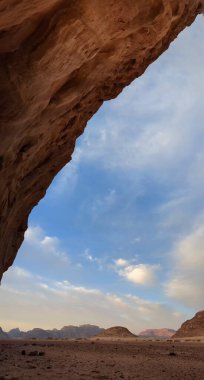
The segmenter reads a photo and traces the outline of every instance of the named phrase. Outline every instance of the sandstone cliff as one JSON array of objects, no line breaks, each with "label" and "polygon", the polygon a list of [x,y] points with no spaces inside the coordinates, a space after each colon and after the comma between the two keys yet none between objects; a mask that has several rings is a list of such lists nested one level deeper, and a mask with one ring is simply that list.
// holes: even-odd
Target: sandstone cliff
[{"label": "sandstone cliff", "polygon": [[188,320],[182,324],[181,328],[179,329],[173,337],[174,338],[196,337],[202,336],[203,338],[204,336],[204,310],[199,312],[190,320]]},{"label": "sandstone cliff", "polygon": [[125,86],[142,73],[169,45],[184,28],[192,23],[199,12],[203,1],[199,0],[95,0],[20,0],[1,0],[0,5],[0,170],[0,278],[13,262],[18,249],[22,242],[29,214],[32,209],[45,194],[47,188],[56,174],[71,158],[77,137],[83,132],[87,122],[104,101],[117,96]]}]

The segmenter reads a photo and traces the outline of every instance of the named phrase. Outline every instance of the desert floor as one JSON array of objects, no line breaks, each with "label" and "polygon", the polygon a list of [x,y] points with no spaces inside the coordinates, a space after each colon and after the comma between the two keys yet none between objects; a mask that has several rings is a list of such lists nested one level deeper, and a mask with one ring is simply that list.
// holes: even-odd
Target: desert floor
[{"label": "desert floor", "polygon": [[17,379],[21,380],[26,379],[47,379],[51,380],[64,379],[68,379],[72,380],[77,379],[148,379],[152,380],[167,379],[204,380],[204,344],[200,342],[168,342],[138,341],[133,339],[129,341],[119,341],[115,340],[101,341],[94,340],[74,341],[4,341],[0,342],[0,380],[7,379]]}]

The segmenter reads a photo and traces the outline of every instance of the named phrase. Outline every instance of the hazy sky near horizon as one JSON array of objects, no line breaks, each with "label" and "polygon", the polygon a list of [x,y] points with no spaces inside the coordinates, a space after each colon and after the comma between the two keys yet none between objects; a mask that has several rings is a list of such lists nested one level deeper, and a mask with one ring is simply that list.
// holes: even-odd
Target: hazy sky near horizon
[{"label": "hazy sky near horizon", "polygon": [[107,327],[114,325],[124,325],[136,333],[145,328],[167,327],[176,328],[199,309],[204,309],[204,201],[203,197],[204,179],[204,108],[203,104],[204,84],[204,47],[203,43],[204,19],[200,15],[194,24],[185,30],[159,59],[149,67],[143,76],[124,89],[117,99],[105,103],[88,124],[86,131],[78,140],[72,161],[55,178],[45,197],[33,211],[29,219],[29,227],[25,235],[25,239],[13,267],[4,276],[0,290],[0,326],[6,330],[16,327],[27,330],[33,327],[53,328],[65,325],[89,323]]}]

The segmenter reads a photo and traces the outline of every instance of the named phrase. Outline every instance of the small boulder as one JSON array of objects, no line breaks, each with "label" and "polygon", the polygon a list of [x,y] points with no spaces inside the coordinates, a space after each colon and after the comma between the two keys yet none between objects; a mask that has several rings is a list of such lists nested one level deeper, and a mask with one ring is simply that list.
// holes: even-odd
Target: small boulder
[{"label": "small boulder", "polygon": [[44,356],[46,354],[44,353],[46,352],[42,351],[37,354],[40,356]]},{"label": "small boulder", "polygon": [[38,351],[31,351],[29,354],[29,356],[38,356]]}]

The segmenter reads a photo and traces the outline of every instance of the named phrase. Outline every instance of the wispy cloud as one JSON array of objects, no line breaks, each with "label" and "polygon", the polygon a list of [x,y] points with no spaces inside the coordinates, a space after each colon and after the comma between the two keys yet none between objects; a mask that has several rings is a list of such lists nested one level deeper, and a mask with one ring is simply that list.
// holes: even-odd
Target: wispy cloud
[{"label": "wispy cloud", "polygon": [[[109,327],[112,325],[123,325],[129,327],[132,331],[136,333],[145,328],[150,327],[178,327],[185,315],[177,312],[170,307],[164,304],[155,303],[129,294],[122,294],[107,293],[95,288],[89,288],[75,285],[66,280],[55,282],[27,273],[21,268],[14,267],[5,274],[5,280],[0,293],[1,313],[1,324],[6,329],[16,326],[26,329],[34,327],[42,327],[47,328],[60,327],[69,324],[95,323],[104,327]],[[12,304],[12,313],[9,312],[8,304]]]},{"label": "wispy cloud", "polygon": [[104,196],[95,196],[92,203],[91,208],[92,217],[95,219],[100,217],[104,214],[110,211],[117,201],[117,194],[115,189],[110,189],[112,190],[108,190]]},{"label": "wispy cloud", "polygon": [[[198,19],[197,26],[193,32],[186,30],[172,46],[168,55],[164,54],[161,58],[148,69],[144,76],[138,79],[127,88],[123,92],[117,99],[107,103],[103,109],[103,117],[98,117],[97,121],[93,118],[86,130],[85,135],[76,149],[73,157],[77,164],[96,164],[103,167],[107,170],[125,172],[126,176],[134,176],[133,182],[138,182],[138,177],[153,178],[162,183],[179,184],[185,186],[195,186],[195,179],[192,173],[198,172],[196,181],[203,181],[203,174],[201,178],[199,158],[202,154],[203,144],[203,109],[202,96],[204,89],[204,83],[202,76],[204,53],[204,49],[200,41],[200,36],[202,32],[202,20]],[[97,129],[93,126],[97,122]],[[100,200],[96,207],[100,207]]]},{"label": "wispy cloud", "polygon": [[25,245],[29,247],[25,248],[28,252],[30,252],[29,248],[36,252],[35,253],[35,254],[40,255],[42,259],[44,258],[50,260],[55,259],[63,264],[69,262],[69,258],[67,252],[63,251],[61,247],[60,246],[60,242],[58,238],[56,237],[51,236],[47,236],[42,229],[38,226],[31,227],[31,225],[27,230],[25,234]]},{"label": "wispy cloud", "polygon": [[103,265],[105,260],[104,258],[94,256],[91,252],[89,248],[86,248],[84,252],[84,254],[82,254],[82,257],[86,259],[87,261],[91,263],[95,263],[97,264],[99,269],[103,269]]},{"label": "wispy cloud", "polygon": [[203,291],[204,287],[204,278],[203,274],[204,262],[204,225],[200,225],[191,233],[183,237],[176,243],[172,257],[171,276],[166,286],[166,294],[176,300],[177,300],[186,305],[198,309],[203,309],[204,305]]},{"label": "wispy cloud", "polygon": [[[138,79],[116,99],[106,105],[104,118],[97,121],[101,125],[97,128],[87,128],[86,137],[76,150],[76,154],[79,160],[97,162],[109,169],[130,170],[139,170],[153,172],[167,179],[166,172],[169,176],[170,170],[180,169],[183,177],[188,173],[187,167],[184,172],[184,162],[191,161],[195,145],[201,150],[202,146],[201,141],[196,139],[202,134],[202,124],[197,124],[196,128],[191,129],[191,123],[195,121],[195,114],[202,113],[202,95],[204,88],[204,83],[201,79],[202,65],[204,57],[204,51],[198,37],[200,25],[194,33],[186,32],[184,40],[181,36],[175,45],[171,47],[171,53],[174,57],[173,61],[164,55],[161,59],[149,68],[144,77]],[[189,55],[188,43],[192,47]],[[177,173],[174,173],[178,181]],[[199,59],[197,53],[199,49]],[[182,102],[177,101],[182,98]]]},{"label": "wispy cloud", "polygon": [[66,273],[72,265],[69,253],[67,249],[62,246],[62,242],[58,237],[54,236],[47,235],[44,231],[40,226],[29,226],[25,234],[25,239],[22,247],[19,252],[17,260],[18,264],[16,265],[21,265],[22,261],[24,267],[29,270],[32,268],[33,273],[37,273],[40,275],[46,273],[46,275],[58,276],[61,274]]}]

